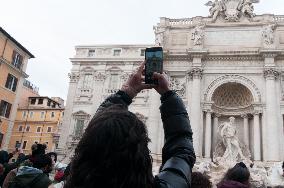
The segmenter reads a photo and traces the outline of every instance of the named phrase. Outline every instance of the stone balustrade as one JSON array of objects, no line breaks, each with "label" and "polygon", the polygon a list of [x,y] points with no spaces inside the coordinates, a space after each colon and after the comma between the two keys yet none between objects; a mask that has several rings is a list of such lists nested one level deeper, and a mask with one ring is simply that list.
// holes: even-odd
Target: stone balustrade
[{"label": "stone balustrade", "polygon": [[169,19],[169,25],[173,26],[180,25],[193,25],[193,19],[189,18],[186,18],[182,19]]}]

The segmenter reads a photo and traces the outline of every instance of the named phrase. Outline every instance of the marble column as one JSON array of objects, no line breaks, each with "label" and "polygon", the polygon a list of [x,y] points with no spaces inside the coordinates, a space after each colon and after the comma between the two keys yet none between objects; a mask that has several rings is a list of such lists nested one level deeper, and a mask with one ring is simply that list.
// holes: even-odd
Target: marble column
[{"label": "marble column", "polygon": [[254,161],[260,161],[261,159],[261,144],[260,127],[259,112],[255,112],[254,114],[254,118],[253,135],[253,149],[254,157]]},{"label": "marble column", "polygon": [[205,158],[210,158],[211,156],[211,141],[212,129],[211,118],[211,114],[212,114],[210,110],[207,110],[206,113],[206,121],[205,136]]},{"label": "marble column", "polygon": [[201,120],[200,116],[201,112],[201,82],[202,70],[199,68],[193,68],[189,73],[192,79],[192,95],[191,114],[191,123],[193,134],[193,144],[195,151],[195,153],[197,157],[201,157],[202,155],[202,131],[200,131],[201,129]]},{"label": "marble column", "polygon": [[219,121],[219,117],[222,116],[218,114],[214,114],[213,125],[213,136],[212,141],[213,139],[212,147],[216,147],[218,139],[218,131]]},{"label": "marble column", "polygon": [[264,71],[264,75],[266,80],[266,128],[267,126],[266,133],[266,153],[267,161],[279,161],[280,159],[280,153],[278,127],[278,122],[277,109],[276,84],[276,79],[279,75],[279,73],[275,70],[271,68],[272,69],[267,69]]},{"label": "marble column", "polygon": [[244,135],[243,136],[245,145],[249,148],[249,127],[248,116],[249,115],[245,114],[241,116],[243,119],[243,131]]}]

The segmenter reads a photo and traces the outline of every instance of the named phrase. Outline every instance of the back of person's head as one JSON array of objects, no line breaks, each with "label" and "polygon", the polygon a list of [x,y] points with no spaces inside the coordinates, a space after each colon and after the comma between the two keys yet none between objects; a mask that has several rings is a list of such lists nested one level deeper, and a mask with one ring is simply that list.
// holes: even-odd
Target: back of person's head
[{"label": "back of person's head", "polygon": [[21,153],[18,155],[17,162],[20,163],[24,162],[27,158],[25,154],[23,153]]},{"label": "back of person's head", "polygon": [[32,156],[35,157],[38,155],[42,155],[45,154],[45,151],[47,147],[45,144],[33,144],[31,148],[32,150]]},{"label": "back of person's head", "polygon": [[228,180],[235,181],[244,184],[248,185],[249,183],[250,174],[249,170],[246,165],[242,162],[241,162],[239,163],[238,163],[232,168],[228,170],[224,177],[223,181]]},{"label": "back of person's head", "polygon": [[23,161],[21,164],[20,162],[20,166],[27,166],[32,167],[33,165],[33,164],[30,160],[27,160]]},{"label": "back of person's head", "polygon": [[9,162],[9,155],[7,151],[1,150],[0,153],[0,164],[4,164]]},{"label": "back of person's head", "polygon": [[210,188],[212,187],[212,183],[210,182],[209,177],[199,172],[193,172],[191,178],[191,188]]},{"label": "back of person's head", "polygon": [[145,125],[132,113],[121,107],[122,106],[115,105],[104,110],[96,115],[89,124],[75,151],[74,157],[71,163],[71,169],[70,176],[65,187],[82,187],[86,188],[91,187],[102,187],[106,188],[115,187],[120,187],[151,188],[153,184],[152,165],[152,161],[148,147],[149,138],[148,137]]},{"label": "back of person's head", "polygon": [[49,173],[52,169],[52,160],[50,156],[46,154],[40,154],[42,155],[37,155],[34,160],[33,163],[33,167],[41,170],[45,173]]},{"label": "back of person's head", "polygon": [[57,153],[53,152],[48,152],[50,153],[47,153],[53,160],[56,164],[57,161]]},{"label": "back of person's head", "polygon": [[284,169],[284,161],[282,164],[282,168]]}]

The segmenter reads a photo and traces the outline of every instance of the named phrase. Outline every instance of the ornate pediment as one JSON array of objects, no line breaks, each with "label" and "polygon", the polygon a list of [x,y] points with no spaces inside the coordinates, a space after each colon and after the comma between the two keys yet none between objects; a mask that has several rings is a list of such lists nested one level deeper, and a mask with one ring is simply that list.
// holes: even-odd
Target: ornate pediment
[{"label": "ornate pediment", "polygon": [[72,114],[73,117],[75,117],[75,119],[89,119],[91,115],[85,112],[85,111],[79,110],[81,111],[78,111]]},{"label": "ornate pediment", "polygon": [[212,17],[212,21],[216,21],[218,17],[221,17],[227,21],[231,22],[235,22],[239,21],[243,17],[252,18],[255,16],[254,12],[254,8],[253,4],[255,3],[259,3],[259,0],[217,0],[213,1],[210,1],[205,4],[206,6],[210,6],[210,17]]}]

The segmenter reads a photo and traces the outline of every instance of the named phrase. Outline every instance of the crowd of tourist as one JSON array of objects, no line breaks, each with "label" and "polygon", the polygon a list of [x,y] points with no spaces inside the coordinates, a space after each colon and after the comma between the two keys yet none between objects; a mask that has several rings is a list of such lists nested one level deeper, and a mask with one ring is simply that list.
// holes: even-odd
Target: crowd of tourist
[{"label": "crowd of tourist", "polygon": [[[158,80],[158,85],[148,85],[143,83],[144,77],[144,63],[136,72],[132,74],[121,90],[107,98],[101,105],[88,126],[76,149],[70,165],[63,167],[56,166],[57,160],[57,154],[53,152],[51,153],[46,153],[46,146],[41,144],[33,144],[31,155],[25,155],[19,149],[17,161],[12,163],[9,162],[15,153],[10,155],[7,151],[0,151],[0,186],[3,188],[80,188],[190,188],[208,188],[213,187],[208,176],[198,172],[191,172],[196,160],[193,146],[192,131],[187,111],[180,97],[173,91],[169,89],[169,84],[165,74],[154,73],[154,79]],[[161,104],[160,111],[164,129],[165,139],[165,143],[162,152],[162,163],[159,174],[154,177],[152,173],[152,159],[147,145],[150,141],[145,124],[138,119],[136,115],[128,111],[128,107],[131,103],[133,98],[143,89],[155,89],[161,96]],[[219,188],[246,188],[251,187],[250,180],[250,171],[244,163],[240,162],[228,170],[221,181],[216,186]],[[55,175],[51,181],[50,174],[55,169]]]}]

